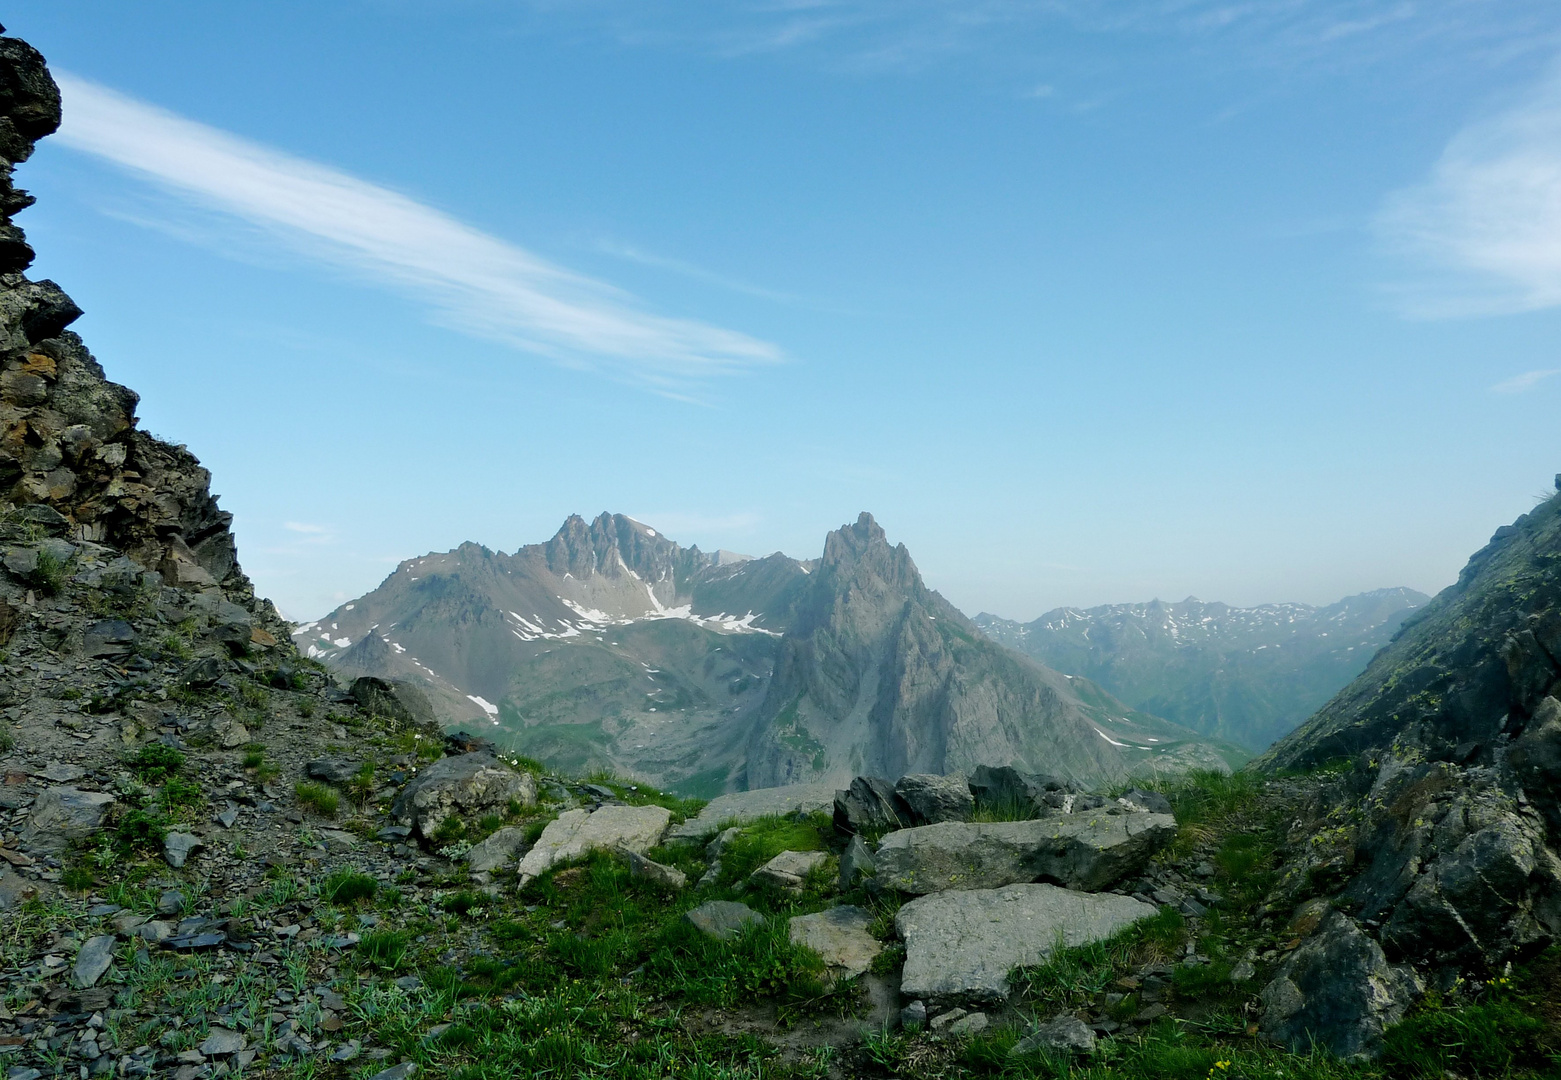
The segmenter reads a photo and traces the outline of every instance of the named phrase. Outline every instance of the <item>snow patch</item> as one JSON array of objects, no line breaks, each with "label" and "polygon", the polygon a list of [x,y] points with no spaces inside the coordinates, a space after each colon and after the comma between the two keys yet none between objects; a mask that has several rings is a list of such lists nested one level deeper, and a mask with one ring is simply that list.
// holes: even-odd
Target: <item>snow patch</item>
[{"label": "snow patch", "polygon": [[478,695],[472,695],[468,694],[467,697],[481,708],[490,716],[496,716],[499,712],[498,707],[488,702]]}]

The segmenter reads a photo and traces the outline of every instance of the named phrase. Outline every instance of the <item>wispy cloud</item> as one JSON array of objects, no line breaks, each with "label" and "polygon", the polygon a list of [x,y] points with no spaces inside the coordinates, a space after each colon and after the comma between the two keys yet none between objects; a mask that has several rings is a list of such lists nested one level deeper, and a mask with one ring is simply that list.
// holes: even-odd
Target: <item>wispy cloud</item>
[{"label": "wispy cloud", "polygon": [[283,528],[291,532],[312,536],[328,536],[332,530],[325,526],[293,521],[283,522]]},{"label": "wispy cloud", "polygon": [[779,347],[729,329],[648,312],[626,292],[566,269],[394,191],[176,115],[81,78],[56,72],[64,97],[65,122],[58,137],[66,145],[105,160],[250,231],[258,230],[293,250],[419,300],[441,325],[573,365],[608,370],[677,397],[688,382],[783,359]]},{"label": "wispy cloud", "polygon": [[1491,391],[1498,394],[1513,394],[1525,392],[1533,388],[1541,382],[1551,377],[1561,373],[1561,369],[1540,369],[1526,372],[1504,380],[1492,386]]},{"label": "wispy cloud", "polygon": [[1423,317],[1445,317],[1526,311],[1561,306],[1561,66],[1523,99],[1505,111],[1468,127],[1451,140],[1425,181],[1391,196],[1376,220],[1378,231],[1392,249],[1421,260],[1421,275],[1393,290],[1407,314]]},{"label": "wispy cloud", "polygon": [[749,296],[784,303],[798,302],[799,298],[787,293],[758,286],[715,272],[685,261],[653,253],[609,239],[601,239],[596,242],[597,249],[619,259],[675,273],[693,280]]}]

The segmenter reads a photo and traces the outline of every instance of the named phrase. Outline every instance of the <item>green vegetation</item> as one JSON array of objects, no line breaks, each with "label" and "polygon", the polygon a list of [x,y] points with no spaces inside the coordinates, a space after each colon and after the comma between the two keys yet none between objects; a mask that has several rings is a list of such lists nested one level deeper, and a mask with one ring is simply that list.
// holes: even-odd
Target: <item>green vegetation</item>
[{"label": "green vegetation", "polygon": [[378,881],[366,874],[349,870],[339,870],[330,875],[320,886],[320,897],[328,903],[339,906],[345,906],[373,898],[378,890]]},{"label": "green vegetation", "polygon": [[725,848],[721,856],[723,882],[744,881],[752,871],[784,851],[815,851],[828,849],[833,835],[832,822],[828,815],[818,813],[799,820],[789,817],[766,817],[744,826],[743,832]]},{"label": "green vegetation", "polygon": [[318,783],[303,781],[295,785],[295,794],[300,804],[325,817],[334,817],[339,809],[340,801],[339,795],[327,786]]},{"label": "green vegetation", "polygon": [[174,748],[158,743],[151,743],[140,748],[137,752],[126,759],[126,765],[133,774],[144,783],[151,785],[160,784],[183,768],[186,760],[184,754]]}]

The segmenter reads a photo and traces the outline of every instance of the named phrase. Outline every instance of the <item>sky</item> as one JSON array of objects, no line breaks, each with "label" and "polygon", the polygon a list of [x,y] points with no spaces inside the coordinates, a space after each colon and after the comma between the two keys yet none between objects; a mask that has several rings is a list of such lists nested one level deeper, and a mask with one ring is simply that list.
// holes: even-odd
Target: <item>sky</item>
[{"label": "sky", "polygon": [[817,556],[825,533],[868,510],[962,610],[1029,619],[1055,606],[1170,599],[1324,603],[1373,587],[1443,588],[1493,531],[1554,490],[1561,443],[1561,10],[1550,0],[331,0],[134,5],[20,0],[5,25],[45,53],[64,91],[65,125],[17,173],[40,201],[17,218],[40,255],[30,274],[58,281],[87,312],[75,325],[111,377],[140,392],[142,426],[200,456],[234,522],[243,567],[289,617],[310,619],[374,587],[403,559],[472,540],[505,551],[549,538],[569,513],[624,512],[701,549]]}]

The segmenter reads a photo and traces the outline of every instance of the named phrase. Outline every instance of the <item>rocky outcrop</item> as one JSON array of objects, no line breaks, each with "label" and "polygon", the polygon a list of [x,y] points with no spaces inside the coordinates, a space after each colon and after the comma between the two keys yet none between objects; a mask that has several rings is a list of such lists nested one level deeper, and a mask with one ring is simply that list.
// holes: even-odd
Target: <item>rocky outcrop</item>
[{"label": "rocky outcrop", "polygon": [[694,841],[703,839],[728,826],[747,824],[764,817],[822,812],[831,809],[836,793],[833,785],[813,784],[764,788],[721,795],[712,800],[697,814],[672,828],[668,834],[668,841]]},{"label": "rocky outcrop", "polygon": [[944,776],[932,774],[909,774],[896,781],[894,789],[900,801],[909,811],[915,824],[934,824],[947,821],[967,821],[974,809],[974,799],[968,782],[962,776]]},{"label": "rocky outcrop", "polygon": [[401,791],[391,808],[392,815],[423,837],[431,838],[446,818],[455,815],[481,815],[492,812],[504,813],[512,799],[522,806],[534,805],[537,799],[537,784],[532,774],[516,771],[490,753],[477,752],[441,759],[426,768]]},{"label": "rocky outcrop", "polygon": [[900,830],[886,835],[873,858],[877,885],[916,895],[950,890],[992,889],[1009,884],[1044,880],[1084,891],[1100,891],[1143,869],[1152,855],[1176,835],[1175,819],[1162,814],[1122,814],[1069,815],[1029,821],[976,823],[952,822]]},{"label": "rocky outcrop", "polygon": [[895,925],[907,952],[901,987],[903,995],[926,1000],[997,1002],[1010,994],[1009,974],[1015,967],[1039,964],[1060,943],[1071,948],[1107,938],[1157,911],[1154,907],[1126,896],[1081,893],[1046,884],[1019,884],[993,890],[942,892],[909,901],[896,914]]},{"label": "rocky outcrop", "polygon": [[609,851],[619,849],[642,854],[659,844],[670,822],[671,811],[659,806],[604,805],[593,811],[578,809],[566,811],[546,826],[536,843],[518,865],[518,884],[522,887],[558,863],[597,850]]},{"label": "rocky outcrop", "polygon": [[1401,1019],[1422,988],[1410,968],[1390,966],[1381,948],[1344,915],[1333,911],[1324,918],[1316,932],[1283,962],[1263,992],[1262,1031],[1269,1037],[1299,1050],[1319,1046],[1342,1058],[1374,1057],[1386,1029]]},{"label": "rocky outcrop", "polygon": [[831,974],[847,978],[859,976],[867,972],[874,959],[882,951],[883,945],[868,932],[874,917],[870,912],[852,905],[840,905],[818,913],[794,917],[789,920],[788,935],[791,942],[809,948],[819,955]]}]

